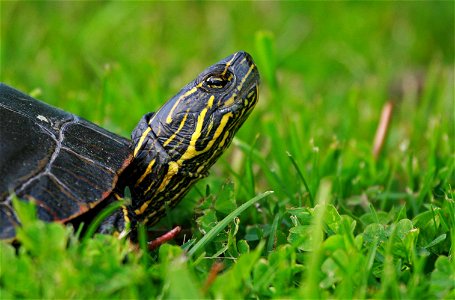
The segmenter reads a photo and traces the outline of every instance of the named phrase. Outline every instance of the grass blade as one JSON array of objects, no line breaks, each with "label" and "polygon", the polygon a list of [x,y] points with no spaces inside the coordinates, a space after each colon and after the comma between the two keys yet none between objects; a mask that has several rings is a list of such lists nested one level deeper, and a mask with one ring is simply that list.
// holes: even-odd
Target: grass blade
[{"label": "grass blade", "polygon": [[267,191],[255,197],[241,205],[222,220],[212,229],[193,246],[188,252],[188,256],[191,257],[201,249],[222,230],[236,217],[250,206],[273,193],[273,191]]},{"label": "grass blade", "polygon": [[124,203],[124,201],[115,201],[107,206],[107,207],[100,212],[89,225],[83,239],[84,241],[91,238],[104,220],[113,213],[121,207]]},{"label": "grass blade", "polygon": [[287,154],[297,172],[305,187],[309,195],[311,207],[314,207],[314,200],[310,189],[297,163],[291,154],[288,152]]}]

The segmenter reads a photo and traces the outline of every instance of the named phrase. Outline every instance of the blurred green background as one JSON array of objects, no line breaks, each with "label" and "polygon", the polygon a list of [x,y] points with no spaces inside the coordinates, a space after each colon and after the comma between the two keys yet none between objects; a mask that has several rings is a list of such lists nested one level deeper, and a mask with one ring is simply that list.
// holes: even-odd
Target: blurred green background
[{"label": "blurred green background", "polygon": [[[251,52],[262,74],[261,98],[257,107],[238,135],[239,141],[247,142],[258,151],[272,173],[253,169],[257,180],[249,186],[248,194],[269,189],[286,192],[300,189],[295,181],[285,184],[292,166],[285,152],[290,152],[309,177],[311,187],[316,190],[320,177],[334,175],[354,184],[345,188],[342,197],[359,192],[386,177],[376,177],[374,166],[366,176],[355,176],[371,158],[371,146],[381,109],[386,101],[393,100],[396,105],[391,132],[384,152],[390,164],[417,157],[419,163],[416,173],[424,169],[430,156],[443,165],[452,152],[453,123],[454,11],[453,2],[260,2],[28,2],[1,2],[1,80],[6,83],[46,101],[82,116],[125,136],[129,135],[143,113],[155,110],[207,66],[240,49]],[[241,153],[234,146],[216,167],[218,175],[233,172],[240,175],[246,172]],[[394,182],[399,191],[411,186],[414,179],[398,175]],[[264,36],[271,39],[270,51],[264,54]],[[340,151],[344,154],[341,166],[338,159]]]},{"label": "blurred green background", "polygon": [[[171,96],[203,68],[240,49],[248,50],[255,57],[255,36],[258,31],[269,31],[275,38],[275,56],[278,80],[287,97],[274,104],[265,94],[261,105],[263,110],[268,110],[269,105],[291,111],[308,109],[308,103],[318,94],[330,97],[329,101],[346,102],[346,89],[355,86],[360,90],[372,88],[381,89],[385,101],[387,97],[387,85],[407,72],[425,72],[434,61],[453,66],[454,40],[454,11],[452,2],[337,2],[333,3],[295,2],[125,2],[54,2],[20,2],[1,2],[1,80],[27,92],[40,87],[43,100],[76,110],[77,114],[90,115],[95,103],[99,102],[103,96],[115,106],[133,108],[126,111],[112,106],[112,117],[122,116],[134,120],[138,118],[136,114],[151,110]],[[114,95],[102,95],[105,82],[109,82],[108,92]],[[128,131],[135,123],[129,122],[121,130]]]}]

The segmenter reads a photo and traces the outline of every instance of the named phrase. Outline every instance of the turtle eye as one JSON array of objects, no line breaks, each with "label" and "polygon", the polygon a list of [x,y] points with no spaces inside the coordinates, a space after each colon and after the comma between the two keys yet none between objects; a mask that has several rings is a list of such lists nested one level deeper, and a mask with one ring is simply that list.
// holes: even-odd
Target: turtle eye
[{"label": "turtle eye", "polygon": [[232,73],[228,71],[222,74],[212,74],[206,77],[203,81],[202,86],[205,90],[210,91],[214,91],[218,92],[228,87],[232,81],[234,77]]},{"label": "turtle eye", "polygon": [[228,82],[227,80],[221,77],[215,76],[211,76],[205,79],[205,83],[208,87],[213,89],[217,89],[225,87]]}]

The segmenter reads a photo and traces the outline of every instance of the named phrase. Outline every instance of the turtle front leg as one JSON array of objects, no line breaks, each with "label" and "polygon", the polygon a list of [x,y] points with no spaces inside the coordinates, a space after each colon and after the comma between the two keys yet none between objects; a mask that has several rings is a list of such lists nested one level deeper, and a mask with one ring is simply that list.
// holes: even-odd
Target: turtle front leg
[{"label": "turtle front leg", "polygon": [[[127,205],[121,205],[121,207],[115,211],[103,220],[97,231],[98,233],[105,234],[110,234],[115,235],[121,238],[128,236],[134,235],[134,230],[133,230],[136,226],[136,219],[134,215],[130,211]],[[124,199],[119,192],[113,192],[110,203],[113,201],[120,201]]]}]

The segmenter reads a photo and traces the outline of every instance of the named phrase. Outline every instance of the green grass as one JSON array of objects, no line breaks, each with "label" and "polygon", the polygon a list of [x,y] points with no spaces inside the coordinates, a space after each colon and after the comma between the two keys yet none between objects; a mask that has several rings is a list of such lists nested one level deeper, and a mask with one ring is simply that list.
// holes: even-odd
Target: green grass
[{"label": "green grass", "polygon": [[[0,70],[1,81],[97,123],[127,137],[143,113],[155,110],[205,67],[240,49],[250,52],[256,60],[262,76],[260,101],[231,147],[214,167],[209,177],[197,184],[181,204],[155,228],[168,229],[177,224],[184,226],[185,237],[156,251],[148,252],[110,236],[97,235],[83,240],[70,228],[36,221],[29,206],[19,206],[24,227],[19,231],[18,239],[23,244],[17,251],[8,243],[0,242],[0,298],[302,298],[455,299],[454,101],[454,4],[450,2],[338,2],[332,3],[308,2],[245,2],[227,3],[199,2],[0,2],[1,19]],[[378,157],[373,156],[373,141],[383,107],[387,101],[393,102],[394,108],[388,136]]]}]

